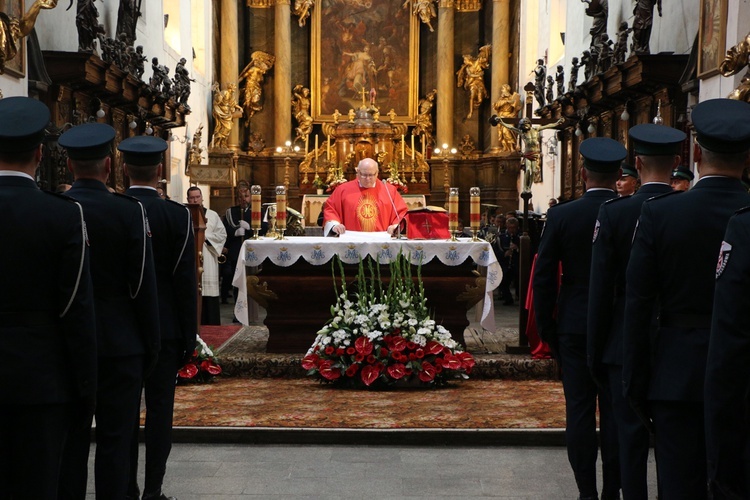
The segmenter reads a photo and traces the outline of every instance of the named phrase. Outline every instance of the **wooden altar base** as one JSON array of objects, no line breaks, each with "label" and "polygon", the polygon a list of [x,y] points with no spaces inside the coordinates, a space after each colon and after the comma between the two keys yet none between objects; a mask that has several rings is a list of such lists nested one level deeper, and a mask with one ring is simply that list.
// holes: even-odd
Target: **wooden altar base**
[{"label": "wooden altar base", "polygon": [[[314,340],[317,332],[331,317],[330,306],[336,302],[331,273],[337,274],[337,286],[341,289],[338,266],[333,272],[330,264],[315,266],[301,260],[289,267],[277,266],[267,261],[263,263],[261,272],[257,276],[261,283],[267,283],[267,288],[276,295],[277,299],[269,299],[265,321],[269,334],[266,352],[271,353],[305,353]],[[483,297],[484,281],[473,273],[475,267],[469,258],[465,263],[455,266],[445,266],[438,262],[430,262],[422,266],[422,279],[428,304],[434,313],[435,320],[449,330],[456,341],[465,346],[464,331],[469,324],[466,311]],[[344,265],[349,291],[358,271],[358,265]],[[382,265],[381,272],[383,281],[387,287],[388,275],[388,265]],[[416,279],[416,267],[412,266],[413,275]]]}]

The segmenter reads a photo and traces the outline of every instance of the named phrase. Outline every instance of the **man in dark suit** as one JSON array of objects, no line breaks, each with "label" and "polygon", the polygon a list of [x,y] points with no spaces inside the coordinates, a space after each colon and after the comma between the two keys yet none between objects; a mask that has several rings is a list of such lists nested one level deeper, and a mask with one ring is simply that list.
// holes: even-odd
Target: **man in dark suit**
[{"label": "man in dark suit", "polygon": [[[697,135],[694,156],[701,179],[687,192],[676,192],[651,199],[643,203],[626,272],[626,295],[623,354],[623,386],[626,396],[647,426],[653,426],[660,500],[707,499],[706,452],[704,436],[704,381],[714,293],[716,262],[729,218],[737,209],[750,204],[750,197],[740,182],[750,142],[747,123],[750,107],[747,103],[725,99],[712,99],[698,104],[690,115]],[[655,314],[659,316],[655,332],[650,325]]]},{"label": "man in dark suit", "polygon": [[96,327],[82,208],[71,199],[41,191],[33,179],[42,157],[42,142],[50,116],[49,109],[37,100],[25,97],[8,97],[0,101],[0,211],[3,215],[3,232],[9,240],[0,245],[0,272],[5,284],[0,290],[0,375],[3,381],[0,385],[0,480],[4,496],[15,498],[56,499],[63,447],[74,408],[94,406],[96,387]]},{"label": "man in dark suit", "polygon": [[609,391],[617,428],[620,457],[622,491],[624,499],[647,499],[647,464],[650,434],[622,394],[622,330],[625,306],[625,271],[630,254],[630,245],[643,202],[651,197],[671,192],[670,177],[672,171],[680,161],[679,151],[687,135],[674,128],[652,124],[642,124],[634,127],[629,132],[635,155],[635,171],[631,176],[635,178],[640,175],[643,185],[634,195],[621,197],[605,202],[600,208],[596,224],[598,230],[593,245],[589,292],[587,361],[592,374],[604,391]]},{"label": "man in dark suit", "polygon": [[[97,498],[125,498],[128,489],[131,446],[138,415],[143,377],[153,369],[159,352],[159,315],[150,231],[142,205],[134,198],[109,192],[105,183],[111,171],[110,155],[115,132],[111,126],[97,123],[87,123],[68,130],[60,137],[59,144],[67,150],[69,168],[74,174],[75,182],[67,194],[81,202],[90,243],[92,280],[94,288],[99,366],[96,417],[95,483]],[[76,428],[67,443],[61,478],[61,497],[78,499],[85,497],[87,472],[86,463],[89,451],[92,414],[79,416]]]},{"label": "man in dark suit", "polygon": [[[591,261],[591,240],[596,238],[595,222],[601,204],[615,197],[614,186],[620,174],[620,164],[628,152],[620,143],[608,138],[590,138],[581,143],[580,152],[584,159],[583,178],[587,190],[582,198],[550,208],[541,238],[533,279],[534,304],[540,337],[549,344],[561,368],[563,385],[566,401],[566,439],[569,459],[582,500],[598,499],[596,465],[598,448],[596,430],[596,403],[599,396],[603,481],[602,499],[619,498],[620,482],[616,433],[607,392],[599,392],[586,364],[586,325]],[[561,285],[558,292],[558,268],[561,263],[563,272]]]},{"label": "man in dark suit", "polygon": [[[189,210],[182,204],[160,198],[156,190],[161,174],[163,153],[168,146],[163,139],[151,136],[136,136],[124,140],[117,147],[123,154],[123,171],[130,178],[131,186],[125,193],[140,200],[146,210],[151,231],[158,296],[161,338],[161,348],[155,370],[144,380],[146,409],[145,430],[145,442],[146,450],[143,500],[168,499],[161,490],[172,442],[171,437],[176,375],[178,371],[195,349],[197,327],[197,285],[195,265],[195,249],[192,222]],[[138,497],[137,475],[138,449],[136,424],[132,450],[130,495],[133,499]]]}]

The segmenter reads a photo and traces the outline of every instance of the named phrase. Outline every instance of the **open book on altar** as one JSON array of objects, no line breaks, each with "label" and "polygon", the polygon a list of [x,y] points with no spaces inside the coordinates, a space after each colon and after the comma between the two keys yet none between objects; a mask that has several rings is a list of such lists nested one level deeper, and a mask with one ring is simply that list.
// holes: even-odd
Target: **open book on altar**
[{"label": "open book on altar", "polygon": [[339,235],[338,239],[341,241],[387,241],[392,239],[391,235],[386,231],[372,232],[367,232],[346,230],[343,234]]}]

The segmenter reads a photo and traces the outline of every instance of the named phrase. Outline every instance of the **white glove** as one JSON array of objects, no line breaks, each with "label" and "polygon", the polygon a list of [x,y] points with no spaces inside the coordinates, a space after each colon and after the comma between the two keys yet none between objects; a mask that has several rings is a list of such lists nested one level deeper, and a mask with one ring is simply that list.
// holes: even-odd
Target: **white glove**
[{"label": "white glove", "polygon": [[[245,228],[241,227],[240,227],[235,231],[234,235],[237,236],[244,236],[246,231]],[[245,224],[247,224],[246,222]]]},{"label": "white glove", "polygon": [[[250,228],[250,226],[248,222],[244,220],[241,220],[239,223],[239,227],[245,230],[249,230]],[[243,233],[244,235],[244,230]]]}]

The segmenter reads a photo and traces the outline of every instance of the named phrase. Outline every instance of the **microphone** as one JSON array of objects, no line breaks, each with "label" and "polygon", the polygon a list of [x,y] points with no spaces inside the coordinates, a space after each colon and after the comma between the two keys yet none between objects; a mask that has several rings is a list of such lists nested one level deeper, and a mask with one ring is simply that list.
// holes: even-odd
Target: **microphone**
[{"label": "microphone", "polygon": [[494,127],[496,127],[500,122],[500,118],[496,115],[492,115],[488,120],[490,125]]}]

